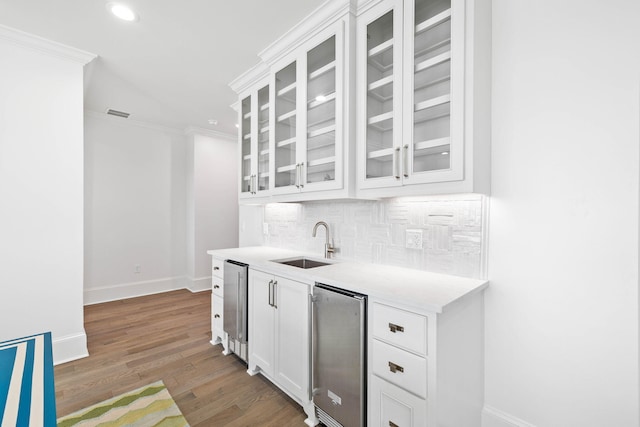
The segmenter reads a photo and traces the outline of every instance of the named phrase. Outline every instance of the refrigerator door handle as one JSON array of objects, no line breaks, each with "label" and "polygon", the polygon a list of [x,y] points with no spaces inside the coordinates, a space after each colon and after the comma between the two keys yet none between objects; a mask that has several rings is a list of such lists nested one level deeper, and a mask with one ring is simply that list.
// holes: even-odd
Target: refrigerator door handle
[{"label": "refrigerator door handle", "polygon": [[309,293],[308,298],[309,331],[308,331],[310,339],[309,342],[309,352],[308,361],[309,365],[308,374],[308,397],[309,401],[313,401],[314,387],[313,381],[314,363],[314,350],[316,345],[315,341],[316,335],[314,332],[314,314],[315,300],[313,295]]},{"label": "refrigerator door handle", "polygon": [[236,337],[242,342],[242,320],[241,297],[240,293],[241,291],[241,274],[238,270],[236,278],[236,308],[237,306],[236,314],[237,318],[236,325]]}]

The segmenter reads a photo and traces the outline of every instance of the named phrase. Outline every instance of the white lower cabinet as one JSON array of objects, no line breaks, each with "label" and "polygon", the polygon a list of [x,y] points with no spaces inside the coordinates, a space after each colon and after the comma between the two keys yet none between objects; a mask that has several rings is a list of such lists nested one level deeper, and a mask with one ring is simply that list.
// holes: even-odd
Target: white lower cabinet
[{"label": "white lower cabinet", "polygon": [[426,426],[426,410],[425,401],[400,388],[381,379],[374,375],[370,381],[370,414],[371,418],[368,423],[370,426],[403,427]]},{"label": "white lower cabinet", "polygon": [[248,338],[249,346],[248,371],[252,376],[260,372],[302,405],[309,418],[306,422],[313,426],[316,421],[309,395],[309,376],[310,372],[309,357],[309,304],[310,286],[311,285],[249,269],[249,299],[248,303],[249,323]]},{"label": "white lower cabinet", "polygon": [[211,344],[222,344],[224,348],[224,353],[227,354],[227,350],[228,344],[226,335],[223,329],[224,296],[223,289],[223,274],[224,260],[215,258],[212,258],[212,299],[211,303],[212,315],[212,337]]}]

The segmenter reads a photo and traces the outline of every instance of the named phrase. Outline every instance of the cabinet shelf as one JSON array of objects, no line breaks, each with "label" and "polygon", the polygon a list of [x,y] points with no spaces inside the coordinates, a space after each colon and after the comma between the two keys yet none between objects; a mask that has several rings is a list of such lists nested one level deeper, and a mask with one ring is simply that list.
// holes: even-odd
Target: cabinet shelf
[{"label": "cabinet shelf", "polygon": [[290,92],[296,89],[297,84],[295,81],[287,86],[281,89],[277,92],[277,96],[279,97],[285,95]]},{"label": "cabinet shelf", "polygon": [[295,118],[296,114],[296,110],[294,109],[277,117],[277,119],[276,119],[278,123],[281,123],[292,118],[296,119]]},{"label": "cabinet shelf", "polygon": [[393,156],[394,148],[384,148],[367,153],[367,159],[373,159],[385,161],[389,159],[387,158]]},{"label": "cabinet shelf", "polygon": [[451,17],[451,10],[450,8],[420,23],[415,26],[415,33],[416,35],[420,33],[436,26],[450,19]]},{"label": "cabinet shelf", "polygon": [[263,126],[265,127],[259,128],[259,133],[264,133],[269,132],[270,128],[269,126]]},{"label": "cabinet shelf", "polygon": [[427,81],[427,82],[415,85],[414,90],[415,92],[450,80],[450,75],[447,75],[442,77]]},{"label": "cabinet shelf", "polygon": [[336,94],[335,92],[325,95],[325,99],[321,101],[314,99],[308,102],[308,109],[310,110],[333,100],[335,100]]},{"label": "cabinet shelf", "polygon": [[246,133],[243,137],[244,140],[249,140],[251,136],[251,135],[249,132],[247,135]]},{"label": "cabinet shelf", "polygon": [[450,137],[445,137],[439,138],[414,143],[414,150],[416,153],[416,155],[419,155],[418,152],[434,148],[443,146],[450,145]]},{"label": "cabinet shelf", "polygon": [[334,132],[336,128],[335,124],[333,124],[313,131],[308,132],[308,138],[312,138],[332,132]]},{"label": "cabinet shelf", "polygon": [[432,67],[443,62],[447,61],[451,59],[451,53],[452,52],[448,51],[431,58],[430,58],[419,63],[415,65],[415,71],[416,73]]},{"label": "cabinet shelf", "polygon": [[384,123],[393,119],[393,111],[392,111],[378,115],[372,117],[367,120],[367,124],[381,131],[387,131],[392,129],[392,126],[387,126],[389,127],[383,125]]},{"label": "cabinet shelf", "polygon": [[415,50],[414,58],[418,58],[424,55],[441,48],[444,46],[450,45],[451,41],[451,39],[450,38],[446,38],[436,43],[426,46],[419,50]]},{"label": "cabinet shelf", "polygon": [[312,160],[308,161],[307,166],[308,167],[315,167],[323,165],[330,165],[334,163],[336,159],[334,155],[329,157],[322,158],[320,159]]},{"label": "cabinet shelf", "polygon": [[259,110],[262,111],[268,110],[269,106],[269,103],[268,102],[264,104],[259,107]]},{"label": "cabinet shelf", "polygon": [[251,160],[252,156],[251,154],[248,154],[243,156],[243,160]]},{"label": "cabinet shelf", "polygon": [[371,91],[378,89],[389,84],[393,83],[393,75],[389,75],[373,82],[368,85],[368,90]]},{"label": "cabinet shelf", "polygon": [[260,150],[259,155],[261,157],[268,156],[269,154],[269,149],[265,149],[261,151]]},{"label": "cabinet shelf", "polygon": [[282,141],[276,142],[276,148],[281,148],[286,147],[296,142],[296,137],[292,137]]},{"label": "cabinet shelf", "polygon": [[393,47],[393,38],[389,38],[391,39],[385,41],[374,47],[368,50],[367,54],[369,58],[375,57],[376,56],[384,52]]},{"label": "cabinet shelf", "polygon": [[280,167],[276,168],[276,173],[280,173],[289,172],[295,170],[297,166],[297,164],[289,164],[291,165],[287,165]]},{"label": "cabinet shelf", "polygon": [[449,103],[451,99],[451,95],[445,95],[426,100],[415,104],[414,109],[415,112],[421,111],[430,108],[440,105],[444,104]]},{"label": "cabinet shelf", "polygon": [[329,72],[334,69],[335,69],[336,65],[336,61],[335,60],[331,62],[312,72],[308,74],[308,80],[313,80]]}]

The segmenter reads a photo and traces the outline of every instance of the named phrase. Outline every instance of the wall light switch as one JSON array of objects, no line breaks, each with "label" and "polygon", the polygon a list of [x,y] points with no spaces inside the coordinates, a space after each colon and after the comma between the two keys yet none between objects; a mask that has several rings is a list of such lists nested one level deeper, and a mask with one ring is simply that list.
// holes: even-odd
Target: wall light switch
[{"label": "wall light switch", "polygon": [[263,224],[263,234],[267,236],[269,235],[269,224],[265,222]]},{"label": "wall light switch", "polygon": [[423,240],[422,236],[424,231],[420,229],[406,229],[406,248],[411,249],[423,249]]}]

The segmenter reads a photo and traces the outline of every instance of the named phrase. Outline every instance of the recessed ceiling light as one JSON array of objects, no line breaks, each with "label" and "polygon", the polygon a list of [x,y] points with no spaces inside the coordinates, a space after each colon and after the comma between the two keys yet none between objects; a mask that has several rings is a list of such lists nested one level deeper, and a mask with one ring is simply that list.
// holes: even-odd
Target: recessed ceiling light
[{"label": "recessed ceiling light", "polygon": [[208,123],[211,125],[216,125],[218,124],[218,120],[214,119],[208,119]]},{"label": "recessed ceiling light", "polygon": [[113,14],[117,17],[123,20],[131,22],[138,21],[139,19],[138,15],[129,7],[121,3],[109,2],[111,3],[107,3],[107,9]]}]

